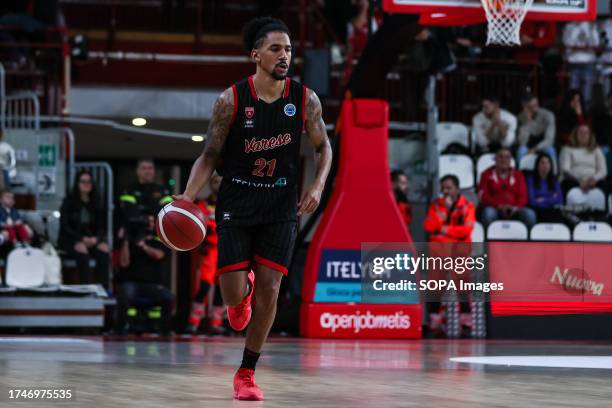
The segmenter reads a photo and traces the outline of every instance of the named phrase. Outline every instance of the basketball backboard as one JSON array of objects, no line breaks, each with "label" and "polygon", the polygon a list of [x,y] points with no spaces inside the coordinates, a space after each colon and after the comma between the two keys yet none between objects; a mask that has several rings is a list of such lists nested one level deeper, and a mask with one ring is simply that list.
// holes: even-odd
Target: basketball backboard
[{"label": "basketball backboard", "polygon": [[[383,7],[386,13],[396,13],[421,14],[421,24],[462,25],[479,23],[486,21],[484,11],[480,0],[383,0]],[[534,0],[532,6],[525,19],[536,20],[575,21],[596,20],[597,0]]]}]

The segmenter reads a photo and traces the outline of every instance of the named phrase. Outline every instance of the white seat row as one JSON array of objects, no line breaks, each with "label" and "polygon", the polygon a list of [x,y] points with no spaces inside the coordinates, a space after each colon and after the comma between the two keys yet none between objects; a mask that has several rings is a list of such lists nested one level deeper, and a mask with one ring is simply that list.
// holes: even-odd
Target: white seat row
[{"label": "white seat row", "polygon": [[[499,220],[491,223],[487,228],[486,235],[486,240],[516,240],[521,241],[530,239],[533,241],[571,241],[573,236],[573,241],[588,242],[608,242],[612,243],[612,228],[608,223],[602,222],[580,222],[574,228],[573,233],[565,224],[557,223],[538,223],[532,227],[529,234],[526,225],[519,221],[505,220]],[[485,238],[484,229],[481,223],[476,222],[472,235],[472,242],[484,242]]]}]

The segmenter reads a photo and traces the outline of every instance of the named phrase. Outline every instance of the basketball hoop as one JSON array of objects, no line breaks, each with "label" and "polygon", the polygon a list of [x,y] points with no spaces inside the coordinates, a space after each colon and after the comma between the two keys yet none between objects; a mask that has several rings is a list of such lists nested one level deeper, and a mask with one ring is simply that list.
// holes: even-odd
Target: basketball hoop
[{"label": "basketball hoop", "polygon": [[520,27],[534,0],[481,0],[486,16],[488,24],[487,35],[487,45],[508,45],[506,46],[520,45]]}]

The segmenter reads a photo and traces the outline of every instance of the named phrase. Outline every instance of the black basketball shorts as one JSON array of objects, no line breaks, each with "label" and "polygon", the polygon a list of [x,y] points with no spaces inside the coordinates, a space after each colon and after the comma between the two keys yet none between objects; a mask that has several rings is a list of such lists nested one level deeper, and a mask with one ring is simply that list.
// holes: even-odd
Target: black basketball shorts
[{"label": "black basketball shorts", "polygon": [[297,223],[293,221],[282,222],[249,226],[235,226],[227,225],[218,227],[218,261],[217,274],[253,268],[258,264],[263,265],[278,271],[286,276],[293,252],[297,231]]}]

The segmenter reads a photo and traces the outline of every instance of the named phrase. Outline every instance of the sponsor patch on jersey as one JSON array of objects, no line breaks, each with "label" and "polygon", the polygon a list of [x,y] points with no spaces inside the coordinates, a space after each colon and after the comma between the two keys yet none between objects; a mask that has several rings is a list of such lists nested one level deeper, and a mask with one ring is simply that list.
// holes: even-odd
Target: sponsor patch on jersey
[{"label": "sponsor patch on jersey", "polygon": [[291,117],[295,115],[296,111],[296,107],[294,104],[288,103],[290,104],[286,104],[284,108],[284,112],[287,116]]},{"label": "sponsor patch on jersey", "polygon": [[255,110],[254,107],[245,107],[245,114],[246,118],[251,119],[254,117]]},{"label": "sponsor patch on jersey", "polygon": [[223,220],[230,220],[231,218],[231,213],[229,212],[224,212],[223,215]]}]

